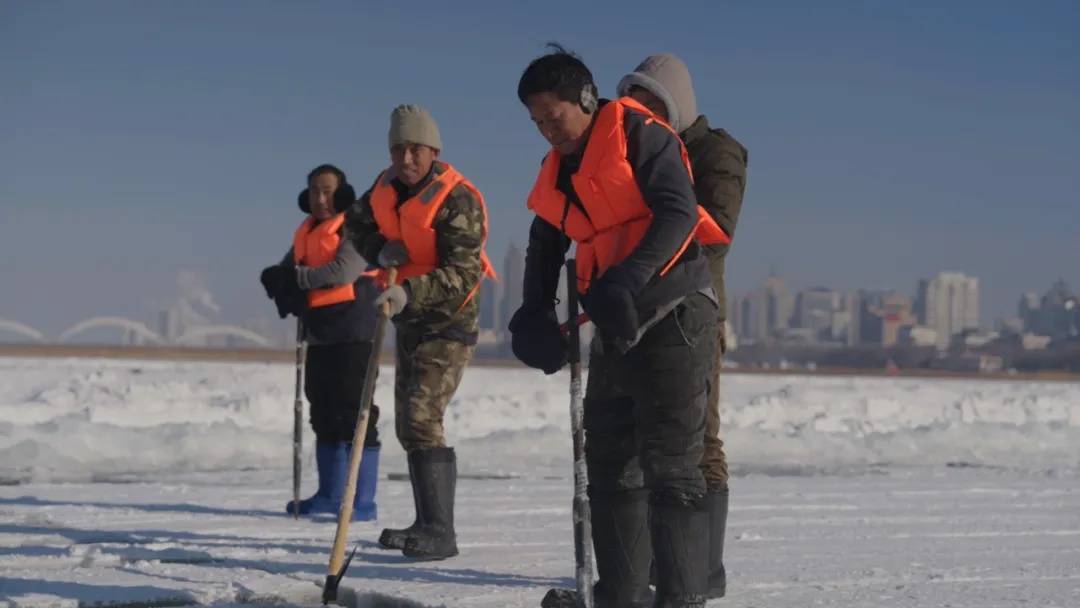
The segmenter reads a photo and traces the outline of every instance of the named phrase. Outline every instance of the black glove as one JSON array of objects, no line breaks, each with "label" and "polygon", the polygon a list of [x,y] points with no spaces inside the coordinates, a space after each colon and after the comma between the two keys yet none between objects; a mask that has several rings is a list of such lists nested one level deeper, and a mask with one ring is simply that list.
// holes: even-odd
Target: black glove
[{"label": "black glove", "polygon": [[290,314],[300,317],[307,308],[306,296],[303,292],[294,294],[283,294],[278,296],[274,300],[280,318],[284,319]]},{"label": "black glove", "polygon": [[280,266],[280,295],[292,296],[298,294],[304,294],[304,290],[301,289],[298,283],[297,271],[296,266],[288,265],[290,266]]},{"label": "black glove", "polygon": [[263,269],[260,275],[260,281],[266,292],[268,298],[273,299],[279,293],[281,288],[280,279],[280,275],[278,271],[282,266],[274,265]]},{"label": "black glove", "polygon": [[268,296],[273,299],[280,318],[284,319],[290,314],[298,316],[306,309],[306,293],[298,286],[295,267],[290,266],[276,265],[264,269],[260,275],[260,279]]},{"label": "black glove", "polygon": [[517,358],[528,366],[542,370],[549,375],[558,372],[568,361],[568,341],[560,329],[554,306],[547,307],[523,305],[514,314],[507,329],[512,333],[512,351]]},{"label": "black glove", "polygon": [[598,279],[594,280],[582,302],[592,321],[604,337],[611,339],[621,339],[631,343],[637,336],[639,321],[633,291],[622,281],[618,266],[610,269]]}]

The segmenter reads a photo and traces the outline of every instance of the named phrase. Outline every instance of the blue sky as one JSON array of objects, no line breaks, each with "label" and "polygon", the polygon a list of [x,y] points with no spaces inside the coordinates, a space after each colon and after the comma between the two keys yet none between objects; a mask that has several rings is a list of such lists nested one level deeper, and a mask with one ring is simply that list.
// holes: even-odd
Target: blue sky
[{"label": "blue sky", "polygon": [[231,321],[272,314],[257,282],[258,270],[282,255],[301,216],[294,203],[308,169],[324,161],[339,164],[361,191],[388,162],[386,139],[389,111],[400,102],[428,106],[441,125],[445,158],[473,179],[486,195],[491,216],[490,252],[497,261],[511,242],[524,243],[530,217],[523,203],[546,147],[514,95],[521,69],[553,39],[582,54],[605,95],[643,56],[664,50],[680,54],[693,72],[700,110],[750,148],[750,183],[729,267],[732,292],[749,291],[775,267],[796,286],[893,287],[913,293],[917,278],[955,269],[982,279],[985,317],[1008,314],[1023,290],[1043,290],[1060,275],[1080,288],[1080,50],[1080,4],[1073,2],[713,2],[694,3],[464,2],[0,2],[0,285],[0,318],[14,318],[53,334],[90,314],[123,314],[149,322],[174,294],[177,273],[186,269],[201,274]]}]

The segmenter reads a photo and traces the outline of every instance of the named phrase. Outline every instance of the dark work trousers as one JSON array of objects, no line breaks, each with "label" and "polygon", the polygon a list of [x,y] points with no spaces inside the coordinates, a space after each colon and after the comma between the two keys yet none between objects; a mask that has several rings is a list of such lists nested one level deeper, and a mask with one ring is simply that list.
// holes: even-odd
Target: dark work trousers
[{"label": "dark work trousers", "polygon": [[660,495],[702,496],[707,489],[701,467],[709,375],[715,364],[717,344],[717,306],[705,295],[693,294],[644,334],[641,340],[626,353],[619,353],[609,344],[594,344],[590,358],[589,374],[584,405],[586,452],[590,494],[614,494],[646,488],[654,501]]},{"label": "dark work trousers", "polygon": [[722,322],[717,324],[718,344],[714,365],[714,369],[709,373],[709,384],[704,442],[704,454],[701,467],[710,491],[722,491],[728,489],[728,469],[724,447],[724,443],[720,436],[720,391],[719,386],[721,373],[723,366],[723,357],[726,350],[726,339]]},{"label": "dark work trousers", "polygon": [[[359,413],[366,370],[372,347],[372,342],[312,345],[308,347],[306,360],[304,390],[310,405],[310,422],[319,443],[351,442]],[[379,445],[377,427],[379,408],[372,403],[364,447],[374,447]]]}]

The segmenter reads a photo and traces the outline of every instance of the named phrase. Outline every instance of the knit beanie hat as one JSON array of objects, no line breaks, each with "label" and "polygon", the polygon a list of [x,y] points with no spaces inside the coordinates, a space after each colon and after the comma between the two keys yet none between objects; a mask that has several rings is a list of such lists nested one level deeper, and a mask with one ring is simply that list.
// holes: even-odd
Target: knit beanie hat
[{"label": "knit beanie hat", "polygon": [[436,123],[426,109],[416,105],[400,105],[392,111],[389,132],[389,145],[392,149],[395,145],[411,143],[425,145],[438,150],[442,150],[442,143],[439,131]]},{"label": "knit beanie hat", "polygon": [[663,101],[667,109],[669,123],[676,132],[681,132],[690,126],[698,117],[697,104],[689,72],[684,62],[675,55],[666,52],[647,57],[633,72],[624,76],[617,86],[618,96],[627,96],[634,85],[644,88]]}]

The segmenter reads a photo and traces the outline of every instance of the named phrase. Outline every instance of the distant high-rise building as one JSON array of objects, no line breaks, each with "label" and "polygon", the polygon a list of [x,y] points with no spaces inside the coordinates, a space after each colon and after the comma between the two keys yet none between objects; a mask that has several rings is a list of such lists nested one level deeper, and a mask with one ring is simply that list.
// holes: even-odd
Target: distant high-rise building
[{"label": "distant high-rise building", "polygon": [[903,329],[916,325],[916,318],[912,311],[912,304],[909,297],[896,292],[876,292],[866,291],[862,293],[860,312],[860,344],[875,344],[890,348],[898,343]]},{"label": "distant high-rise building", "polygon": [[850,310],[842,309],[834,312],[831,319],[829,330],[829,339],[833,342],[844,344],[850,344],[850,336],[852,329],[852,314]]},{"label": "distant high-rise building", "polygon": [[882,335],[881,344],[886,347],[896,345],[899,339],[901,330],[915,325],[918,319],[912,312],[912,303],[910,297],[897,293],[893,293],[886,297],[881,308],[882,324]]},{"label": "distant high-rise building", "polygon": [[500,317],[499,312],[499,299],[500,283],[484,280],[480,287],[479,294],[479,319],[478,321],[480,330],[488,330],[493,331],[497,330]]},{"label": "distant high-rise building", "polygon": [[735,333],[744,344],[760,344],[766,342],[770,335],[767,323],[767,307],[765,293],[760,290],[736,298],[733,312],[733,322]]},{"label": "distant high-rise building", "polygon": [[861,320],[862,316],[860,291],[852,291],[845,294],[844,299],[844,309],[849,313],[846,340],[847,346],[855,346],[861,343]]},{"label": "distant high-rise building", "polygon": [[1055,339],[1080,336],[1080,299],[1074,294],[1063,280],[1058,280],[1041,298],[1038,312],[1036,316],[1036,333],[1048,336]]},{"label": "distant high-rise building", "polygon": [[947,346],[953,336],[970,329],[977,329],[979,325],[979,290],[978,279],[955,272],[944,272],[931,279],[920,281],[919,285],[918,306],[921,310],[920,320],[922,324],[935,330],[939,349]]},{"label": "distant high-rise building", "polygon": [[498,308],[499,326],[495,329],[500,332],[505,332],[511,317],[520,306],[522,302],[522,289],[524,278],[524,252],[513,243],[508,248],[503,260],[502,287],[502,296]]},{"label": "distant high-rise building", "polygon": [[761,337],[767,339],[787,329],[790,325],[793,307],[793,300],[787,289],[783,278],[775,275],[767,278],[763,286],[765,325],[767,335]]},{"label": "distant high-rise building", "polygon": [[930,279],[918,279],[916,293],[914,304],[914,312],[920,325],[927,325],[927,297]]},{"label": "distant high-rise building", "polygon": [[793,322],[793,326],[812,331],[816,340],[828,339],[832,338],[833,315],[842,308],[840,294],[832,290],[822,287],[818,287],[801,291],[797,294]]},{"label": "distant high-rise building", "polygon": [[1040,298],[1036,292],[1029,292],[1022,295],[1018,307],[1018,316],[1021,320],[1023,325],[1023,329],[1029,332],[1037,333],[1040,320],[1041,306]]},{"label": "distant high-rise building", "polygon": [[170,343],[174,341],[182,334],[181,315],[175,306],[159,312],[159,328],[158,333],[165,341]]}]

